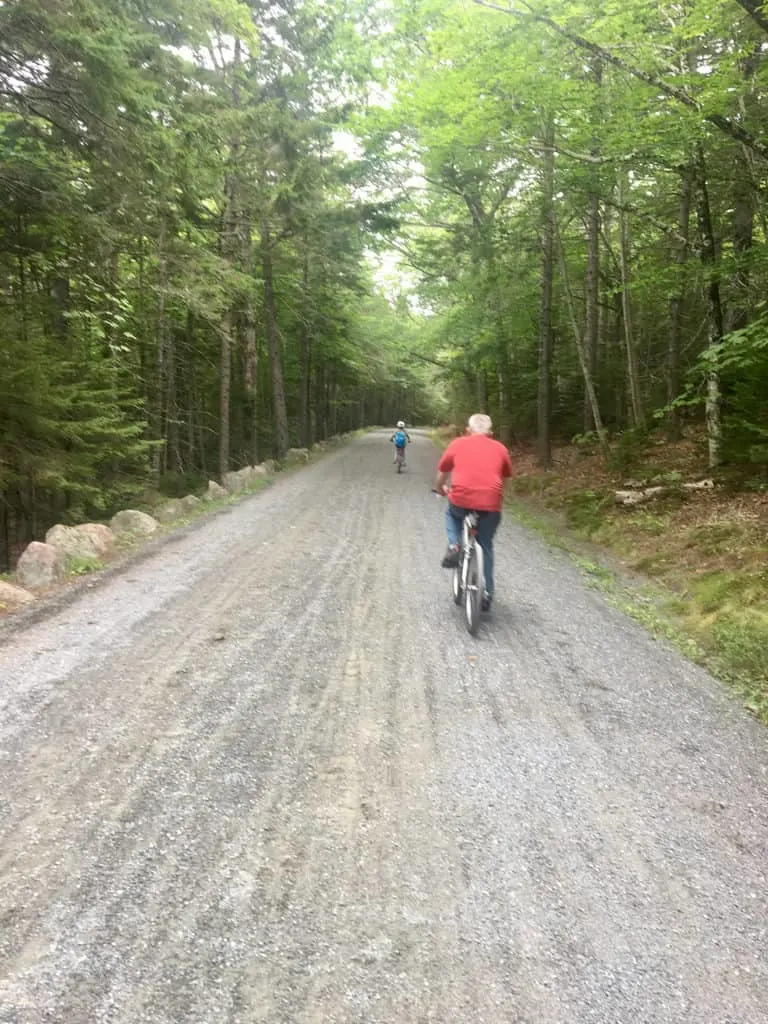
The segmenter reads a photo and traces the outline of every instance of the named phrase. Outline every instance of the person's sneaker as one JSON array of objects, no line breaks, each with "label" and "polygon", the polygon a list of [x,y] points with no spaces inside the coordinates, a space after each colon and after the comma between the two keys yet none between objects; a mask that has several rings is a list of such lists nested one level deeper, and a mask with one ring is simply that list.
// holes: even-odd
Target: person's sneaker
[{"label": "person's sneaker", "polygon": [[446,553],[443,558],[441,564],[442,568],[453,568],[459,565],[459,545],[453,545],[448,547]]},{"label": "person's sneaker", "polygon": [[490,611],[491,606],[492,602],[492,595],[487,592],[486,591],[483,595],[481,602],[481,611],[486,612]]}]

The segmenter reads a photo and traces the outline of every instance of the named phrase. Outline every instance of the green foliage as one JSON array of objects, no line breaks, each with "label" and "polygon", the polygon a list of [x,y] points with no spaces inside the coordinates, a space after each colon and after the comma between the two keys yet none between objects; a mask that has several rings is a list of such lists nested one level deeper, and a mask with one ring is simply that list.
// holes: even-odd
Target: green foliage
[{"label": "green foliage", "polygon": [[748,464],[758,468],[768,481],[768,402],[765,397],[768,393],[768,316],[762,315],[746,327],[729,333],[718,343],[710,346],[701,353],[691,370],[687,387],[671,407],[686,410],[703,405],[707,381],[712,374],[716,374],[725,398],[725,412],[723,422],[723,453],[726,463]]},{"label": "green foliage", "polygon": [[744,538],[746,530],[741,523],[714,522],[692,528],[689,533],[688,546],[702,550],[706,554],[717,554],[729,551],[740,541]]},{"label": "green foliage", "polygon": [[607,462],[608,467],[611,471],[621,475],[626,475],[632,472],[640,463],[649,443],[649,436],[646,430],[641,428],[623,430],[611,446]]},{"label": "green foliage", "polygon": [[[391,198],[362,196],[373,169],[345,156],[335,144],[334,131],[344,130],[377,71],[359,32],[378,20],[362,3],[278,0],[270,5],[233,0],[149,1],[141,7],[91,0],[83,7],[0,5],[0,148],[5,198],[0,212],[0,500],[6,520],[0,535],[0,562],[54,521],[75,521],[92,511],[117,507],[137,491],[189,492],[219,472],[221,434],[230,435],[224,465],[249,464],[277,454],[277,379],[286,397],[288,444],[303,444],[376,421],[430,416],[438,395],[431,367],[408,356],[403,346],[420,347],[412,319],[379,296],[366,263],[366,234],[392,232],[399,222]],[[272,363],[266,337],[265,254],[273,266],[272,326],[280,349]],[[220,377],[225,338],[230,355],[229,386]]]},{"label": "green foliage", "polygon": [[593,455],[600,449],[601,443],[601,439],[599,435],[596,431],[587,431],[589,432],[574,435],[570,441],[576,448],[580,455],[585,456],[589,456]]},{"label": "green foliage", "polygon": [[663,535],[669,527],[669,517],[652,513],[647,511],[642,511],[629,516],[626,520],[627,524],[633,528],[643,533],[651,535]]},{"label": "green foliage", "polygon": [[711,573],[695,581],[691,588],[693,598],[698,608],[705,614],[717,611],[730,610],[736,611],[751,606],[768,602],[768,569],[760,572],[723,573],[719,572]]},{"label": "green foliage", "polygon": [[78,557],[74,556],[67,560],[67,575],[74,576],[84,575],[103,568],[103,563],[99,560],[95,558]]},{"label": "green foliage", "polygon": [[765,652],[768,647],[768,613],[748,611],[744,613],[731,613],[721,616],[713,626],[713,636],[718,656],[731,672],[748,685],[748,705],[754,712],[765,716],[768,712],[768,671],[766,667]]},{"label": "green foliage", "polygon": [[604,522],[603,511],[613,503],[612,495],[606,491],[588,489],[570,495],[566,502],[567,521],[571,526],[587,536],[591,535],[601,528]]},{"label": "green foliage", "polygon": [[181,471],[167,472],[159,480],[159,490],[162,495],[172,498],[181,498],[204,490],[207,482],[205,476],[195,471]]}]

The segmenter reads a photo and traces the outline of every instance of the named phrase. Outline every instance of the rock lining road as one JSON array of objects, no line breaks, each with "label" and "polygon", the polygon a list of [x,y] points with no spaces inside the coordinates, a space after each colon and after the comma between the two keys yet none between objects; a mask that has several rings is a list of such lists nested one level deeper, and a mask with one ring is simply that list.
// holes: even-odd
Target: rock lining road
[{"label": "rock lining road", "polygon": [[496,610],[473,641],[450,601],[448,574],[440,570],[442,504],[427,492],[437,455],[426,438],[415,436],[407,475],[395,475],[385,434],[361,438],[187,532],[51,614],[6,636],[0,652],[0,1016],[1,1024],[333,1024],[667,1024],[761,1024],[768,1021],[768,733],[733,704],[721,686],[604,602],[568,559],[507,518],[498,537]]}]

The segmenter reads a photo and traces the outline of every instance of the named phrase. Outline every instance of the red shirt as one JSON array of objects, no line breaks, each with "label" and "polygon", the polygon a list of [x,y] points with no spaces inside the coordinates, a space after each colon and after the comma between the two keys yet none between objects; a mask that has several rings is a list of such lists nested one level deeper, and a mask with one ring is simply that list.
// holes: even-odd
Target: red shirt
[{"label": "red shirt", "polygon": [[451,503],[459,507],[480,511],[500,511],[502,506],[503,478],[512,476],[512,467],[509,453],[503,444],[485,435],[471,434],[453,440],[445,451],[438,465],[438,472],[450,472],[452,476],[449,498]]}]

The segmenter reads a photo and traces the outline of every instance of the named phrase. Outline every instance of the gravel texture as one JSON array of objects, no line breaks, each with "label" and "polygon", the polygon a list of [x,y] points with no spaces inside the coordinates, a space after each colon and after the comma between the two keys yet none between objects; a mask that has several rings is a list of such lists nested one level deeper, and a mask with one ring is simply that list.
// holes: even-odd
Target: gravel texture
[{"label": "gravel texture", "polygon": [[730,701],[721,686],[603,602],[567,558],[507,519],[498,534],[497,605],[476,639],[470,638],[449,595],[449,574],[441,570],[443,504],[427,491],[437,454],[425,437],[414,438],[406,475],[395,474],[385,434],[355,441],[177,538],[38,621],[20,625],[0,646],[0,1015],[1,1024],[333,1024],[598,1024],[760,1024],[768,1021],[768,733]]}]

